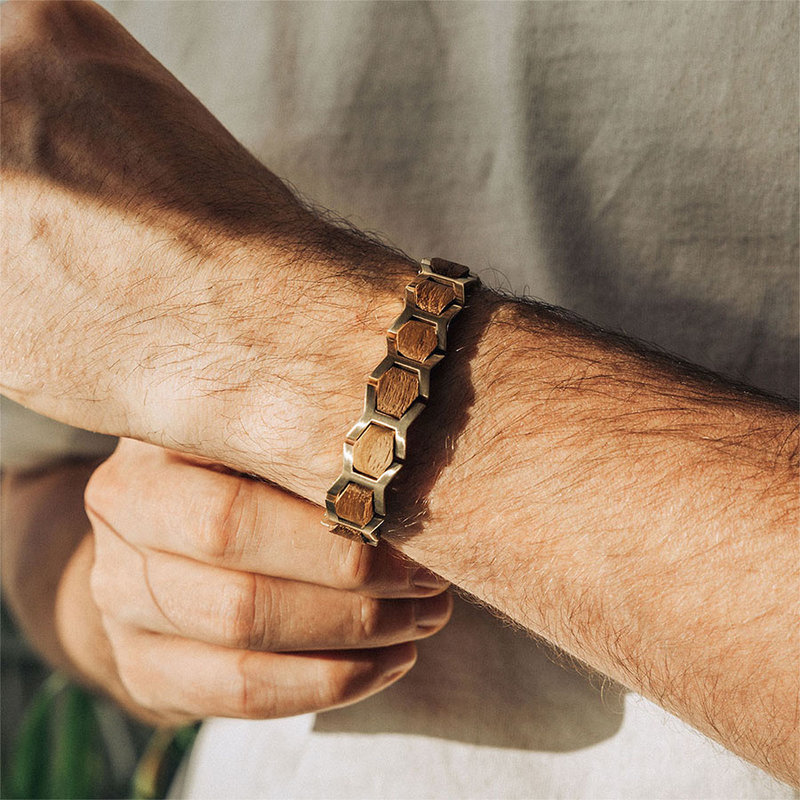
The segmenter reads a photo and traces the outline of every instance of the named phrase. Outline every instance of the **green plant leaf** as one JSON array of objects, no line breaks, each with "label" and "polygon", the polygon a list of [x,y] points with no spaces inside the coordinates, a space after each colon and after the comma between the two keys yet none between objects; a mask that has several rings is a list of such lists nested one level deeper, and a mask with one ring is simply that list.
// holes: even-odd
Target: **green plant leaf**
[{"label": "green plant leaf", "polygon": [[58,696],[66,685],[66,681],[61,675],[51,675],[35,695],[22,721],[11,766],[8,784],[4,789],[4,795],[14,800],[22,800],[48,797],[50,764],[50,723]]},{"label": "green plant leaf", "polygon": [[96,797],[99,790],[98,781],[102,779],[103,755],[103,746],[93,708],[93,698],[84,690],[73,684],[64,689],[54,734],[55,745],[53,754],[49,797],[67,800]]},{"label": "green plant leaf", "polygon": [[136,769],[132,783],[132,800],[156,800],[166,797],[167,792],[181,762],[191,749],[198,733],[200,725],[199,723],[176,729],[161,729],[155,731]]}]

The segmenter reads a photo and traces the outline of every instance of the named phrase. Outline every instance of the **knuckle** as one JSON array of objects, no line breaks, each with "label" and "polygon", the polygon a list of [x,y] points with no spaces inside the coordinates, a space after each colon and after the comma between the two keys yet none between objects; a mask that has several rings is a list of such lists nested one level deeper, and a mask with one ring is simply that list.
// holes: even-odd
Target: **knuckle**
[{"label": "knuckle", "polygon": [[135,677],[131,677],[127,672],[119,671],[119,678],[125,690],[133,701],[142,708],[154,712],[161,712],[160,703],[157,698],[153,686],[153,681],[147,680],[140,680]]},{"label": "knuckle", "polygon": [[[57,49],[67,39],[74,44],[85,27],[96,24],[99,18],[98,9],[94,4],[81,0],[74,2],[67,0],[44,0],[38,2],[18,1],[3,4],[1,15],[3,32],[0,40],[4,43],[13,42],[22,47],[36,48],[38,52]],[[88,30],[84,35],[88,38]]]},{"label": "knuckle", "polygon": [[268,635],[265,623],[263,582],[253,573],[240,573],[237,577],[231,580],[223,592],[222,605],[224,640],[230,646],[239,649],[262,649],[268,646]]},{"label": "knuckle", "polygon": [[15,2],[9,12],[9,19],[14,23],[15,31],[28,37],[30,41],[46,43],[54,36],[70,36],[70,41],[82,36],[88,41],[91,33],[98,33],[98,27],[108,23],[98,4],[85,0],[43,0],[37,3],[25,2]]},{"label": "knuckle", "polygon": [[110,572],[101,563],[96,560],[90,572],[90,591],[92,599],[99,610],[109,615],[113,614],[115,606],[115,601],[118,597],[116,582]]},{"label": "knuckle", "polygon": [[120,491],[122,487],[115,470],[112,456],[98,467],[93,472],[84,490],[84,504],[87,511],[95,511],[101,513],[114,502],[119,502]]},{"label": "knuckle", "polygon": [[368,588],[375,582],[378,565],[378,557],[376,549],[355,541],[344,540],[347,550],[337,561],[342,587],[352,591],[364,590]]},{"label": "knuckle", "polygon": [[235,688],[231,702],[233,715],[242,718],[265,718],[274,716],[278,707],[275,687],[261,679],[258,663],[251,652],[244,652],[236,661]]},{"label": "knuckle", "polygon": [[48,17],[52,14],[53,3],[46,0],[40,3],[25,2],[25,0],[12,0],[0,6],[0,19],[3,31],[2,38],[3,44],[12,38],[21,37],[29,44],[46,34]]},{"label": "knuckle", "polygon": [[352,620],[353,626],[353,633],[355,641],[366,642],[377,638],[383,629],[383,602],[363,596],[358,595]]},{"label": "knuckle", "polygon": [[157,687],[159,682],[151,677],[142,658],[137,655],[136,649],[126,646],[115,646],[114,653],[118,677],[123,687],[133,701],[143,708],[153,711],[158,711],[160,703],[157,697]]},{"label": "knuckle", "polygon": [[237,553],[241,545],[240,533],[245,523],[245,510],[249,499],[250,489],[243,480],[237,479],[220,481],[217,489],[208,496],[207,505],[198,516],[196,526],[193,531],[193,546],[204,556],[214,561],[225,561]]},{"label": "knuckle", "polygon": [[320,709],[345,704],[365,693],[374,681],[376,676],[374,665],[360,661],[350,663],[341,661],[328,663],[323,666],[323,673],[318,686],[317,703]]}]

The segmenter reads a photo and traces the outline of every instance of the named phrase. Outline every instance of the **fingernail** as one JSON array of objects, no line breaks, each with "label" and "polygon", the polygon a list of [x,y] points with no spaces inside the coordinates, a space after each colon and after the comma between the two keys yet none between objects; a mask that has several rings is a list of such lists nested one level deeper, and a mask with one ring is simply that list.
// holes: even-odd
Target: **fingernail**
[{"label": "fingernail", "polygon": [[386,684],[390,684],[394,682],[399,679],[408,672],[408,668],[397,670],[385,675],[383,680]]},{"label": "fingernail", "polygon": [[404,674],[409,671],[416,661],[417,657],[417,652],[416,647],[412,642],[408,642],[387,649],[385,656],[385,661],[383,667],[383,681],[388,682],[396,680]]},{"label": "fingernail", "polygon": [[450,615],[452,606],[452,601],[449,594],[444,593],[433,597],[415,601],[415,618],[417,627],[423,629],[438,628],[446,622]]},{"label": "fingernail", "polygon": [[413,574],[412,581],[413,585],[417,588],[427,590],[444,589],[451,584],[428,569],[420,568]]}]

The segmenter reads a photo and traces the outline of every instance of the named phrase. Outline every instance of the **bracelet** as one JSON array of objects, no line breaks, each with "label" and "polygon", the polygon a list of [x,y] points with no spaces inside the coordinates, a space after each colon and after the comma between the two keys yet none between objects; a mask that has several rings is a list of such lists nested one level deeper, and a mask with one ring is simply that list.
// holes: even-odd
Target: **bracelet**
[{"label": "bracelet", "polygon": [[447,327],[465,305],[467,294],[480,281],[461,265],[435,258],[422,260],[417,277],[405,287],[405,308],[387,331],[387,355],[369,376],[363,414],[347,434],[344,445],[343,471],[326,494],[324,523],[335,533],[376,545],[379,541],[378,529],[386,516],[385,492],[389,484],[402,467],[406,457],[407,435],[409,427],[422,411],[429,397],[431,369],[445,357]]}]

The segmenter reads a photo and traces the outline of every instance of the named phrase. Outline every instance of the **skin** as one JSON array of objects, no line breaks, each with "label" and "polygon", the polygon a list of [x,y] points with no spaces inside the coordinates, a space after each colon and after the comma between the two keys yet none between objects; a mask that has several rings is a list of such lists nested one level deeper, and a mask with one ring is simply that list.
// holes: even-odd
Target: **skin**
[{"label": "skin", "polygon": [[[3,576],[7,592],[28,635],[50,662],[109,694],[132,713],[154,724],[175,725],[205,716],[276,717],[321,710],[357,701],[393,683],[412,667],[417,655],[412,641],[436,633],[448,620],[452,605],[445,582],[387,548],[379,551],[325,532],[313,505],[278,489],[147,444],[123,439],[114,454],[101,465],[68,463],[39,474],[4,477],[3,529],[17,534],[3,537]],[[227,532],[241,529],[236,550],[227,547]],[[244,529],[259,533],[245,543]]]},{"label": "skin", "polygon": [[[402,255],[332,225],[299,204],[279,180],[244,151],[199,104],[106,14],[90,4],[3,6],[3,301],[11,334],[2,354],[4,394],[65,422],[151,443],[258,476],[318,506],[341,465],[341,439],[360,411],[366,372],[384,356],[385,329],[398,312],[414,265]],[[798,601],[797,534],[798,422],[795,407],[593,329],[561,312],[509,300],[481,290],[452,332],[456,344],[442,366],[392,502],[385,538],[396,549],[578,658],[656,702],[784,781],[798,782]],[[89,485],[87,504],[96,539],[109,547],[153,548],[163,507],[150,505],[160,487],[137,481],[139,452],[134,462],[118,460],[112,491],[103,491],[108,472]],[[246,574],[253,566],[234,558],[273,536],[319,535],[316,512],[296,528],[278,512],[265,514],[256,490],[231,519],[219,510],[231,497],[215,490],[187,494],[195,518],[217,520],[200,536],[208,568],[222,552],[235,559],[222,567]],[[128,607],[84,568],[83,575],[104,615],[168,638],[139,580],[131,580]],[[178,594],[169,598],[184,639],[219,648],[221,631],[186,613]],[[247,708],[270,707],[276,686],[247,687]],[[151,525],[108,534],[124,513],[140,513]],[[136,702],[162,708],[179,702],[153,686]],[[176,584],[193,585],[180,563],[189,553],[174,540]],[[230,712],[242,714],[242,671],[230,665],[235,697]],[[252,644],[266,629],[259,623],[255,635],[242,628],[234,645]],[[116,672],[124,674],[124,637],[117,635]],[[191,699],[198,714],[209,708],[201,687]],[[270,508],[283,508],[282,492],[270,486]],[[97,545],[96,569],[112,569]],[[331,587],[318,568],[310,582]],[[152,594],[165,589],[150,576]],[[242,607],[260,605],[255,594]]]}]

